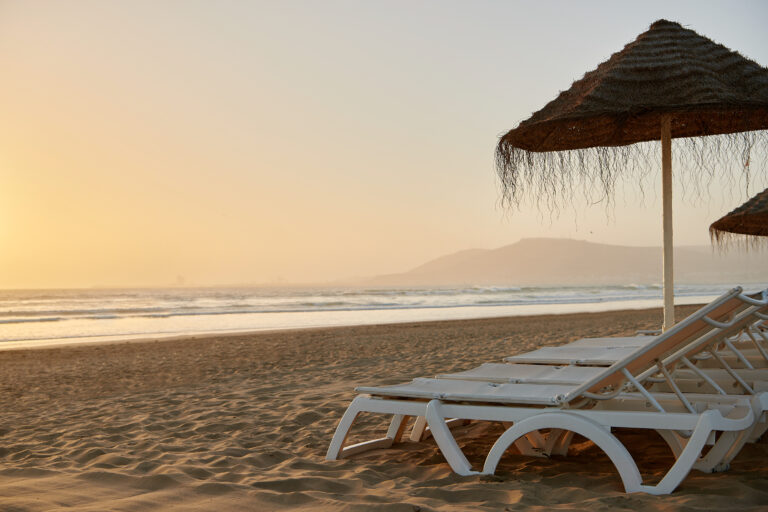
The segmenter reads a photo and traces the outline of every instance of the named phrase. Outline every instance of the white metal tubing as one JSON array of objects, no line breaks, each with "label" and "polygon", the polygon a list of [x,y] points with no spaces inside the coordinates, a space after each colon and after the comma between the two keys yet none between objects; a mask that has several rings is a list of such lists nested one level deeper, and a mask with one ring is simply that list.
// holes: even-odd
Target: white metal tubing
[{"label": "white metal tubing", "polygon": [[707,316],[705,316],[701,319],[705,322],[714,327],[724,329],[734,324],[731,322],[720,322],[713,319]]},{"label": "white metal tubing", "polygon": [[712,355],[734,380],[740,384],[748,394],[753,395],[756,393],[748,384],[734,369],[730,367],[727,363],[717,352],[713,352]]},{"label": "white metal tubing", "polygon": [[668,371],[664,365],[659,361],[657,365],[667,381],[668,384],[672,389],[686,408],[692,413],[696,413],[696,411],[681,391]]},{"label": "white metal tubing", "polygon": [[[731,327],[724,329],[715,328],[714,330],[698,338],[695,342],[684,345],[672,354],[664,358],[663,364],[668,365],[682,357],[696,350],[703,350],[703,347],[713,342],[718,342],[724,337],[730,336],[738,332],[746,323],[750,322],[755,313],[755,307],[751,306],[746,309],[738,313],[734,319],[730,322]],[[641,383],[648,377],[657,371],[653,367],[646,370],[636,377]],[[712,355],[715,356],[715,351],[711,350]],[[685,321],[678,323],[679,327]],[[699,354],[694,355],[696,358]]]},{"label": "white metal tubing", "polygon": [[[671,337],[700,321],[701,317],[716,311],[743,292],[740,287],[736,287],[675,325],[670,332],[666,332],[644,347],[640,348],[613,364],[603,373],[592,378],[566,394],[562,401],[566,402],[582,395],[581,394],[594,386],[613,372],[617,372],[622,368],[635,361],[645,353],[664,343]],[[673,357],[684,355],[693,348],[701,346],[705,337],[707,343],[720,332],[711,332],[695,342],[694,347],[687,345],[677,351]],[[641,382],[657,371],[653,365],[636,378]]]},{"label": "white metal tubing", "polygon": [[733,345],[731,341],[726,338],[723,340],[725,344],[747,368],[748,369],[754,369],[754,367],[740,351]]},{"label": "white metal tubing", "polygon": [[641,394],[647,398],[648,400],[658,411],[663,413],[666,412],[663,408],[653,396],[646,390],[642,384],[638,382],[626,368],[622,368],[622,372],[625,376]]},{"label": "white metal tubing", "polygon": [[[744,331],[751,340],[756,348],[760,353],[765,360],[768,361],[768,354],[754,335],[749,328]],[[760,332],[761,336],[765,337]]]},{"label": "white metal tubing", "polygon": [[703,372],[699,369],[687,358],[684,355],[681,359],[682,362],[697,375],[705,381],[716,390],[718,394],[727,395],[727,394],[716,382]]},{"label": "white metal tubing", "polygon": [[663,220],[663,287],[664,307],[663,330],[665,331],[675,325],[674,314],[674,288],[673,265],[673,233],[672,210],[672,169],[671,146],[671,116],[667,115],[661,119],[662,171]]}]

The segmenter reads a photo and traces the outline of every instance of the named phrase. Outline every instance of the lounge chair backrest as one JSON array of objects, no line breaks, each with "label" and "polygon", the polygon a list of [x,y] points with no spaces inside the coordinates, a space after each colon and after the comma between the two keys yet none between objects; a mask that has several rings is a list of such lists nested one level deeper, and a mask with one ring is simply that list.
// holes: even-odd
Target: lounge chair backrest
[{"label": "lounge chair backrest", "polygon": [[560,398],[560,403],[566,403],[583,397],[585,393],[598,393],[609,387],[616,388],[626,380],[625,370],[641,381],[659,370],[656,362],[663,361],[665,365],[674,363],[668,356],[672,353],[678,359],[706,349],[706,347],[742,329],[768,313],[768,301],[764,300],[767,292],[762,293],[762,301],[760,295],[751,297],[743,295],[741,287],[737,287],[692,314],[658,337],[653,342],[639,347],[625,358],[613,364],[600,374],[590,379]]},{"label": "lounge chair backrest", "polygon": [[[664,358],[661,362],[666,369],[673,369],[684,357],[690,359],[704,351],[713,352],[717,344],[726,339],[735,336],[741,331],[749,329],[754,324],[756,320],[768,317],[768,290],[750,296],[744,295],[739,295],[738,299],[749,305],[734,312],[732,318],[725,325],[719,326],[722,331],[707,333],[692,343],[678,347]],[[643,380],[655,372],[653,370],[647,370],[639,375],[639,379]],[[710,316],[708,321],[717,326],[717,322]]]}]

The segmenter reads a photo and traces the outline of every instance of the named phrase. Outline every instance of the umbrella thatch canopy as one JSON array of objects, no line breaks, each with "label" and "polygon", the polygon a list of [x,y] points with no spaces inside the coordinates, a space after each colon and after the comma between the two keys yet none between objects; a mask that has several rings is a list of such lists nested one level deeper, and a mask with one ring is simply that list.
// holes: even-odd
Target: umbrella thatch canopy
[{"label": "umbrella thatch canopy", "polygon": [[710,234],[713,240],[719,243],[726,241],[730,238],[731,234],[737,234],[746,235],[749,237],[768,237],[768,188],[755,196],[742,205],[713,223],[710,227]]},{"label": "umbrella thatch canopy", "polygon": [[674,22],[659,20],[620,51],[579,80],[540,110],[501,137],[497,150],[500,170],[514,172],[527,160],[523,153],[560,151],[605,146],[619,146],[659,139],[659,127],[662,116],[672,115],[672,138],[737,133],[768,128],[768,70],[735,52]]},{"label": "umbrella thatch canopy", "polygon": [[556,210],[561,202],[572,202],[574,186],[579,184],[590,201],[596,191],[609,201],[617,178],[647,163],[647,146],[639,143],[662,139],[664,217],[665,326],[670,325],[672,304],[671,139],[719,135],[702,139],[685,139],[690,153],[689,164],[712,175],[722,168],[718,159],[734,156],[749,179],[750,157],[756,145],[768,148],[768,70],[735,52],[674,22],[659,20],[620,51],[579,80],[540,110],[501,137],[496,150],[497,169],[502,185],[502,201],[509,206],[518,205],[526,194],[537,204]]}]

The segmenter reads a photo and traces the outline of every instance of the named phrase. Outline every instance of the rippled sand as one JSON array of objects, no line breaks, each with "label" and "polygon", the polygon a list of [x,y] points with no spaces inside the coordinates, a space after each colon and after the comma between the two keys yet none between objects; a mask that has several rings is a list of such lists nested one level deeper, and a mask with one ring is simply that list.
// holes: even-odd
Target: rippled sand
[{"label": "rippled sand", "polygon": [[[713,510],[765,510],[768,506],[768,442],[750,445],[734,460],[730,472],[719,474],[692,473],[672,496],[624,495],[619,478],[605,456],[588,442],[576,443],[568,458],[539,459],[507,454],[494,477],[459,477],[452,474],[432,441],[416,444],[406,443],[341,461],[325,462],[324,454],[336,424],[359,384],[391,384],[437,373],[465,369],[546,344],[561,344],[584,336],[624,335],[660,324],[659,310],[325,329],[181,340],[0,352],[0,511],[77,510],[284,510],[288,509],[412,511],[417,510]],[[652,481],[673,461],[664,444],[653,435],[621,434]],[[472,461],[480,463],[502,428],[488,424],[471,424],[456,430],[458,439]],[[384,417],[364,416],[354,432],[357,438],[370,437],[387,426]]]}]

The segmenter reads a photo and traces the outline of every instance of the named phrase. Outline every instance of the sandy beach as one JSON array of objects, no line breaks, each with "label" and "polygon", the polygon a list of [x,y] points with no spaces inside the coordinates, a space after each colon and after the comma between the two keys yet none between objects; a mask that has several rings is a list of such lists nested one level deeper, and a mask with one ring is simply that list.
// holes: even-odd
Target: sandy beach
[{"label": "sandy beach", "polygon": [[[459,477],[452,473],[431,440],[418,444],[407,443],[340,461],[326,463],[324,455],[336,424],[360,384],[391,384],[441,372],[461,370],[544,345],[565,343],[586,336],[627,335],[660,325],[660,309],[305,330],[218,337],[0,352],[0,511],[44,511],[71,508],[82,511],[213,510],[288,510],[293,509],[365,511],[552,510],[765,510],[768,504],[768,441],[748,446],[734,461],[729,472],[714,474],[691,473],[672,496],[625,495],[618,476],[605,455],[588,442],[576,442],[567,458],[538,459],[508,453],[494,477]],[[659,437],[628,433],[627,443],[649,479],[658,478],[673,459]],[[472,462],[480,462],[502,427],[477,423],[457,429],[457,438]],[[357,437],[369,437],[387,427],[384,417],[366,416],[354,432]],[[679,310],[679,319],[692,307]]]}]

